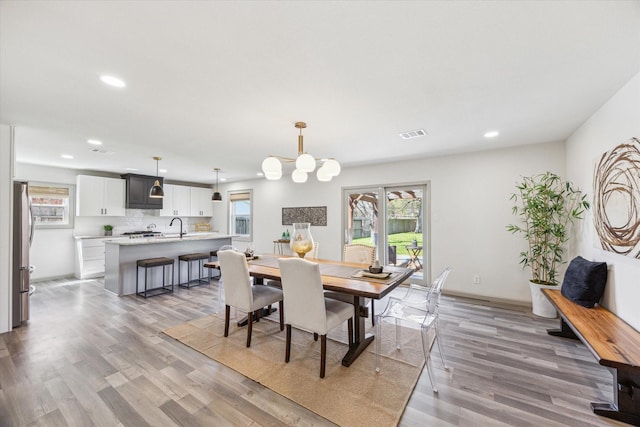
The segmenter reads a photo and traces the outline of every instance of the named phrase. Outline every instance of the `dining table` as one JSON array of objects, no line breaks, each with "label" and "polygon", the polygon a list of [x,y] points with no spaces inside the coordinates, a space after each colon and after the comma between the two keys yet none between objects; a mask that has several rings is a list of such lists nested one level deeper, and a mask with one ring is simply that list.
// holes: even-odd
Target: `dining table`
[{"label": "dining table", "polygon": [[[371,275],[360,263],[350,263],[332,260],[316,259],[307,259],[319,264],[323,288],[328,291],[339,292],[353,297],[354,313],[354,326],[353,341],[349,343],[349,348],[342,360],[342,365],[349,367],[374,339],[374,335],[366,332],[365,322],[366,312],[361,310],[365,298],[380,299],[392,292],[395,288],[404,282],[414,273],[414,269],[395,266],[384,266],[382,275]],[[260,255],[248,259],[248,265],[249,275],[253,277],[256,285],[262,284],[266,280],[281,281],[281,275],[277,259],[291,257],[284,255]],[[218,261],[204,263],[204,267],[220,269]]]}]

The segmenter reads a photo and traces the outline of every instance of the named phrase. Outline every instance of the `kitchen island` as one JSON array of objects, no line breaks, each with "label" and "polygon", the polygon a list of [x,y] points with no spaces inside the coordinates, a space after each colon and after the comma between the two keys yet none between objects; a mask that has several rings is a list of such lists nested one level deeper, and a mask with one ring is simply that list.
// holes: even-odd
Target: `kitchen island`
[{"label": "kitchen island", "polygon": [[[180,255],[192,253],[208,253],[225,245],[230,245],[232,236],[215,233],[193,233],[182,237],[176,236],[166,236],[109,240],[105,241],[105,289],[120,296],[136,293],[136,262],[141,259],[161,257],[175,258],[173,281],[174,285],[186,281],[187,273],[186,263],[182,267],[182,281],[177,276],[177,259]],[[150,269],[148,279],[150,283],[162,283],[162,269]],[[140,279],[142,282],[144,278],[141,272]]]}]

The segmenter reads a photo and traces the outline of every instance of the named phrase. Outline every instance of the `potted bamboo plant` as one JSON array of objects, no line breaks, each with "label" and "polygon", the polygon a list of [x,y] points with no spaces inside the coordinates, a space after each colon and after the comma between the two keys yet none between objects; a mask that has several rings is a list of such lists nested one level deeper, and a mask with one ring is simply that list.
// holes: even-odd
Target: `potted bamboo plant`
[{"label": "potted bamboo plant", "polygon": [[553,288],[558,286],[558,268],[564,261],[565,245],[569,239],[570,229],[575,220],[582,219],[584,213],[590,206],[584,194],[570,182],[564,181],[555,173],[547,172],[536,176],[524,177],[516,186],[517,191],[510,196],[514,204],[512,211],[519,218],[520,223],[506,226],[509,232],[522,234],[528,245],[527,250],[520,253],[520,263],[531,270],[530,284],[533,314],[543,317],[556,317],[556,311],[541,293],[542,288]]},{"label": "potted bamboo plant", "polygon": [[104,230],[104,235],[107,236],[112,236],[113,225],[105,225],[103,226]]}]

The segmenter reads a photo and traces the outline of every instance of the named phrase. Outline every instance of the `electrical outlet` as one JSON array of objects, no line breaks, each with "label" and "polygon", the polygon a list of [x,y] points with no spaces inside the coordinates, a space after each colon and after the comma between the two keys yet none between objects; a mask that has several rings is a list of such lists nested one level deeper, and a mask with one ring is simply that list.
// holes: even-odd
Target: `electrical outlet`
[{"label": "electrical outlet", "polygon": [[473,279],[473,283],[475,284],[479,284],[481,283],[481,279],[480,275],[474,275]]}]

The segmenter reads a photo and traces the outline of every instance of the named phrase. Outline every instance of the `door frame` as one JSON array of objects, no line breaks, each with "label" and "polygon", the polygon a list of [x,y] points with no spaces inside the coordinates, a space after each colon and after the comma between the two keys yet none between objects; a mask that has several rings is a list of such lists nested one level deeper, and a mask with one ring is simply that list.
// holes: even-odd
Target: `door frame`
[{"label": "door frame", "polygon": [[387,227],[387,205],[388,203],[386,195],[388,191],[406,190],[409,187],[423,189],[422,218],[423,250],[423,257],[422,280],[418,277],[412,276],[409,280],[410,283],[417,283],[425,285],[431,283],[431,181],[412,181],[410,182],[379,184],[375,185],[357,186],[346,186],[341,188],[341,234],[342,248],[344,244],[348,243],[349,237],[347,233],[348,211],[348,207],[349,195],[358,192],[364,193],[369,192],[376,192],[378,195],[378,220],[377,259],[384,260],[384,263],[388,263],[388,253],[385,249],[388,245],[388,240],[386,231]]}]

